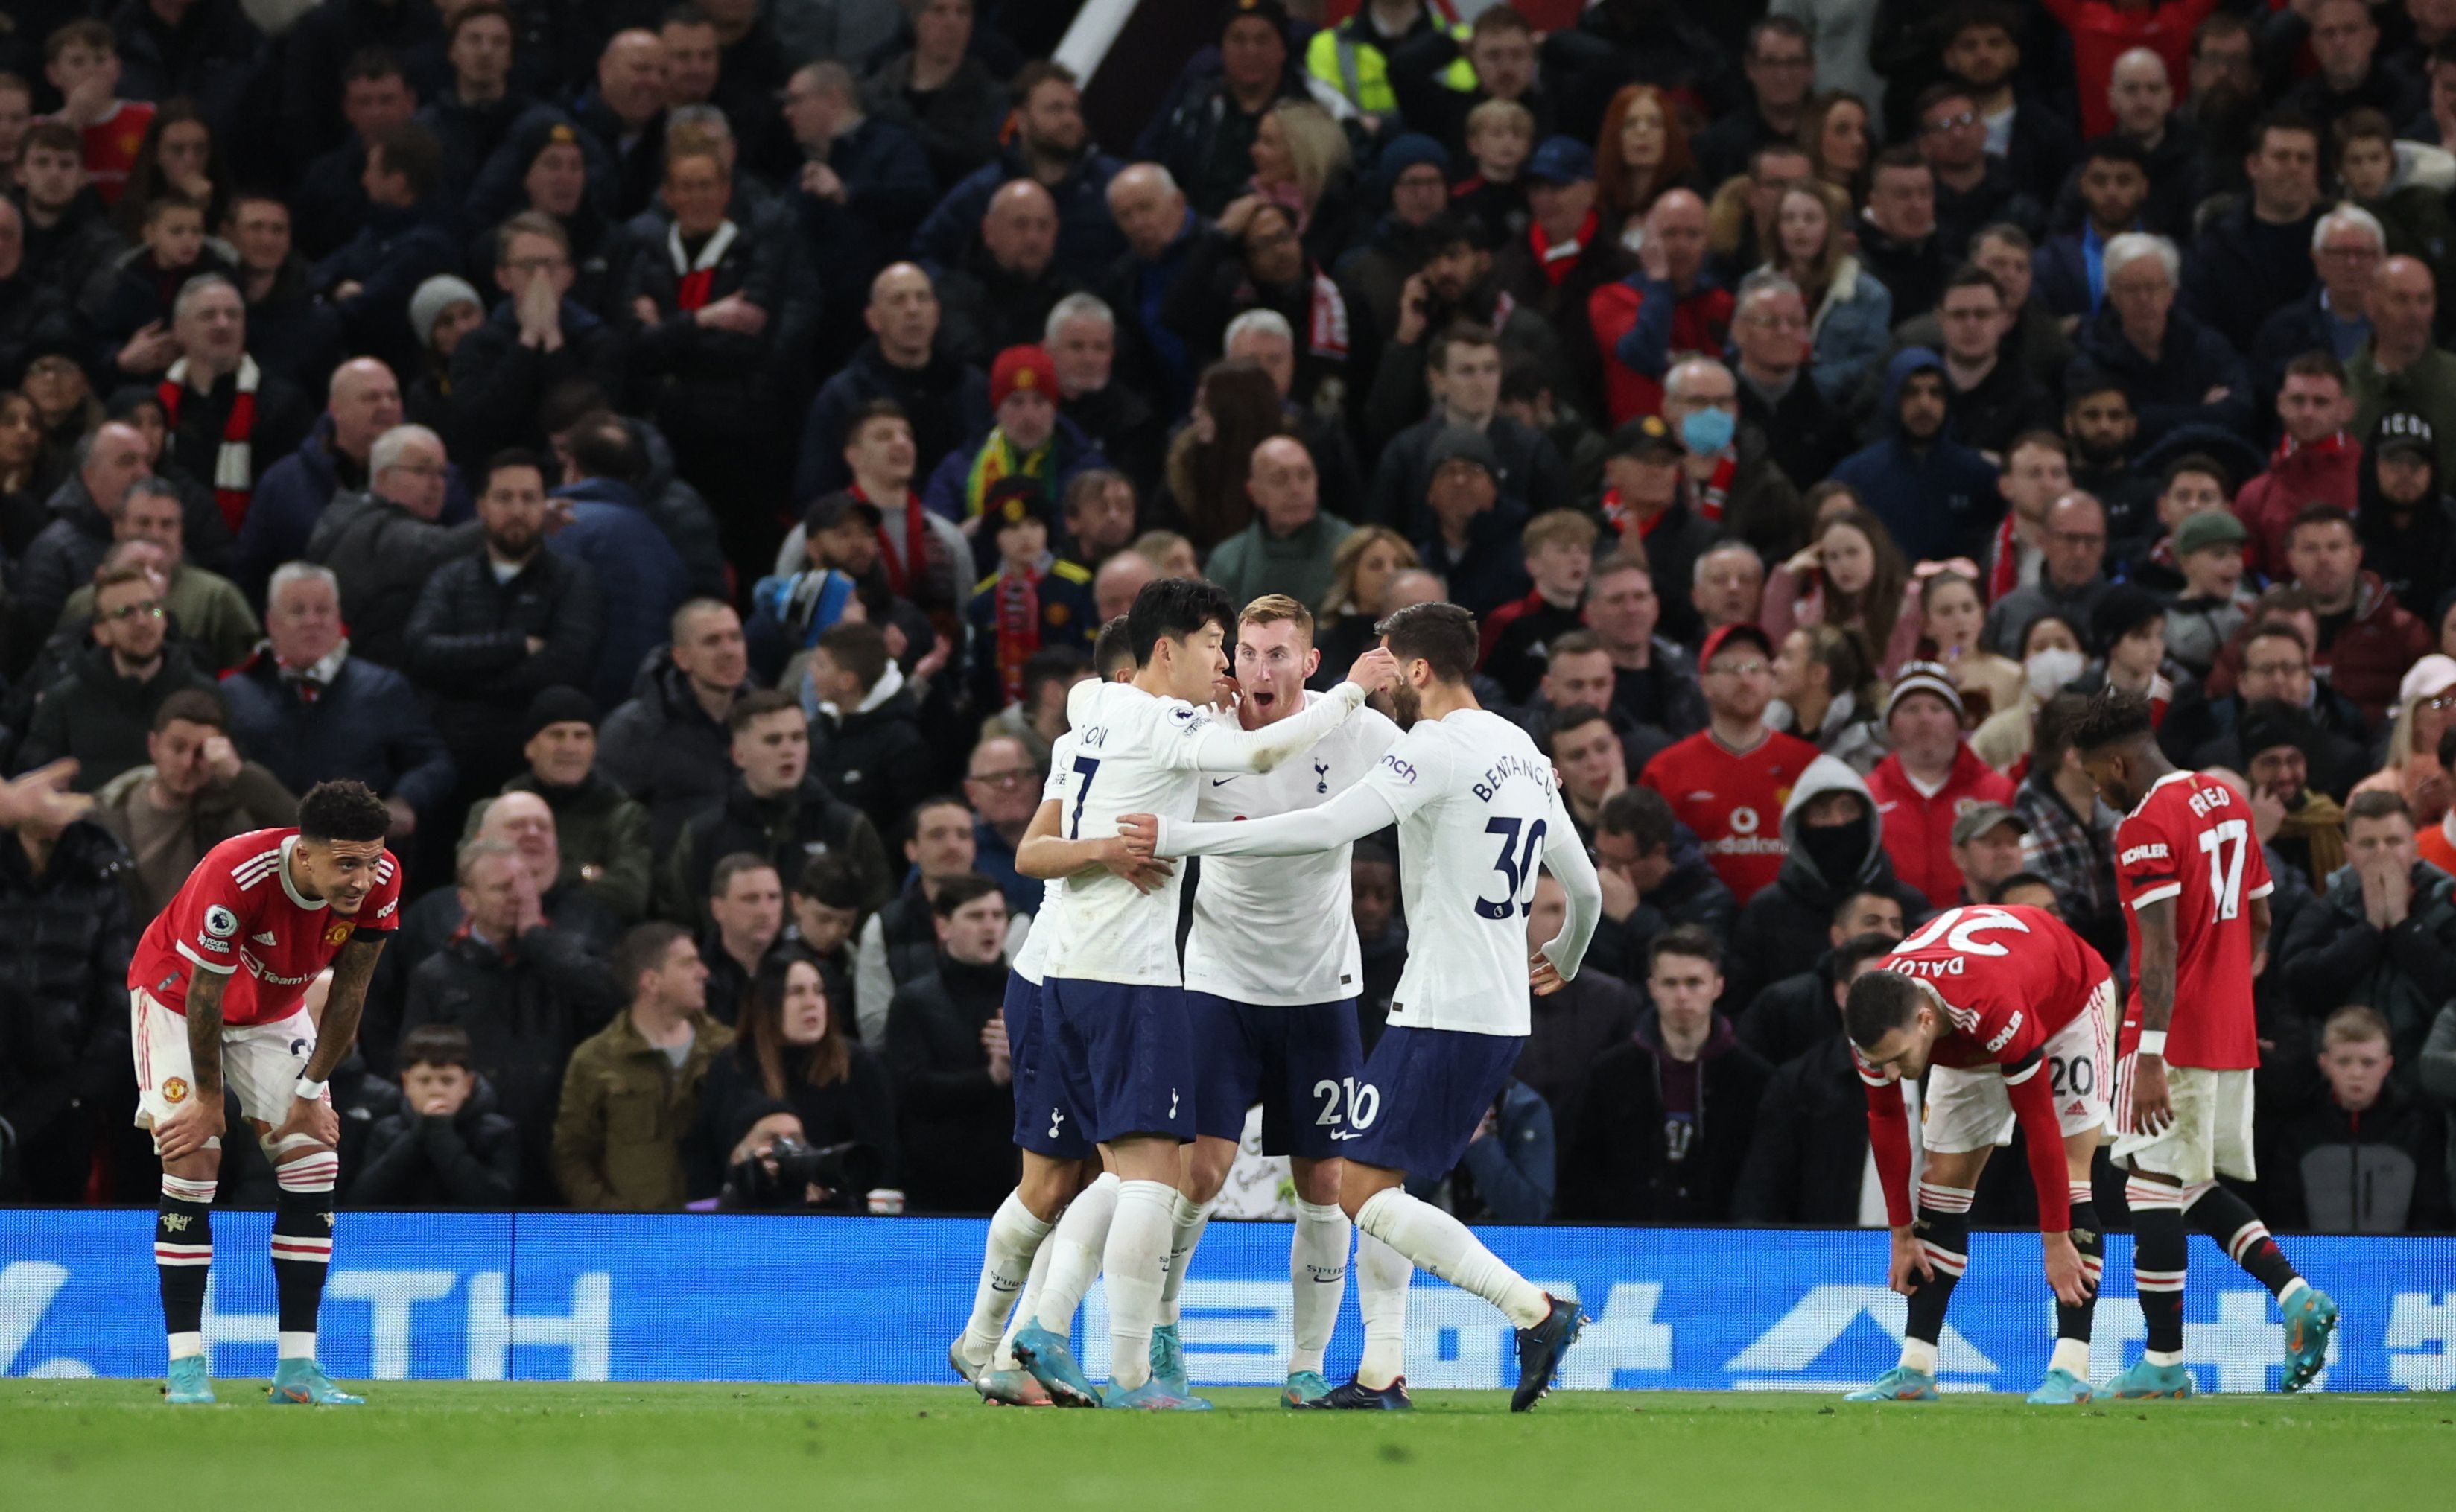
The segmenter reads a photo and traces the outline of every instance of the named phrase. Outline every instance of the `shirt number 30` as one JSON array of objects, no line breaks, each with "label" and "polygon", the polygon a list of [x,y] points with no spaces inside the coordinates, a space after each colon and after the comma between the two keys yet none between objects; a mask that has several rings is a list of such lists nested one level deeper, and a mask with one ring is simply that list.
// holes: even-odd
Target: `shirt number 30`
[{"label": "shirt number 30", "polygon": [[1498,817],[1488,821],[1485,831],[1503,836],[1495,869],[1503,874],[1504,894],[1498,902],[1479,896],[1474,906],[1477,915],[1490,920],[1507,920],[1531,909],[1531,899],[1547,824],[1543,818],[1525,825],[1522,844],[1522,820],[1512,817]]}]

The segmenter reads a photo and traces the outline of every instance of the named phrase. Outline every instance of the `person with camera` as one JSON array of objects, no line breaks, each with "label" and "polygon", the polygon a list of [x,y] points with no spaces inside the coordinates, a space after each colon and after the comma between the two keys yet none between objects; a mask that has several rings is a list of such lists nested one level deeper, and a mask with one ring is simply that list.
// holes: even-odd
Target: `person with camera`
[{"label": "person with camera", "polygon": [[885,1043],[900,1103],[906,1187],[914,1208],[923,1212],[987,1213],[996,1209],[1017,1179],[1019,1166],[1013,1139],[1013,1073],[1002,1010],[1007,976],[1003,950],[1007,922],[1004,893],[988,877],[969,872],[941,883],[931,903],[939,945],[936,969],[898,989],[889,1010]]},{"label": "person with camera", "polygon": [[702,1128],[710,1148],[729,1151],[722,1208],[899,1212],[903,1199],[896,1188],[899,1154],[892,1086],[884,1061],[847,1033],[848,989],[841,975],[796,949],[772,952],[757,973],[734,1044],[711,1065],[702,1102]]}]

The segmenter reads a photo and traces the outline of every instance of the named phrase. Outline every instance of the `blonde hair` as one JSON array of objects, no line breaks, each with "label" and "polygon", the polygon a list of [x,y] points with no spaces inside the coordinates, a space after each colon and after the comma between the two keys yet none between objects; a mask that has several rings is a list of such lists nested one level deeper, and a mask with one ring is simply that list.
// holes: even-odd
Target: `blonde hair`
[{"label": "blonde hair", "polygon": [[[1792,277],[1812,308],[1821,303],[1835,272],[1846,255],[1852,203],[1844,191],[1819,179],[1791,184],[1784,189],[1776,204],[1776,246],[1768,250],[1768,264]],[[1779,226],[1781,208],[1796,194],[1813,197],[1824,207],[1829,220],[1825,241],[1809,269],[1794,272],[1786,265],[1788,255],[1781,243]]]},{"label": "blonde hair", "polygon": [[1410,542],[1402,534],[1385,526],[1373,525],[1357,528],[1344,538],[1335,549],[1332,567],[1333,584],[1319,608],[1319,619],[1327,623],[1351,614],[1370,612],[1355,600],[1356,582],[1364,556],[1377,544],[1387,544],[1398,557],[1401,571],[1422,568],[1421,559]]},{"label": "blonde hair", "polygon": [[1307,99],[1280,99],[1269,112],[1279,123],[1301,198],[1310,212],[1333,177],[1350,166],[1353,158],[1344,132],[1323,107]]},{"label": "blonde hair", "polygon": [[2356,1004],[2340,1007],[2325,1019],[2322,1032],[2322,1045],[2324,1050],[2343,1043],[2376,1041],[2392,1045],[2393,1037],[2388,1022],[2379,1011],[2368,1006]]},{"label": "blonde hair", "polygon": [[1464,121],[1464,134],[1470,137],[1478,132],[1504,123],[1514,125],[1531,139],[1534,133],[1535,122],[1531,111],[1518,100],[1488,98],[1468,112]]},{"label": "blonde hair", "polygon": [[1243,608],[1238,617],[1238,625],[1292,623],[1310,644],[1314,631],[1314,616],[1302,603],[1288,595],[1274,593],[1256,598]]},{"label": "blonde hair", "polygon": [[1599,537],[1599,528],[1590,517],[1573,509],[1558,508],[1535,516],[1522,527],[1521,541],[1524,553],[1530,557],[1545,545],[1557,544],[1592,548]]}]

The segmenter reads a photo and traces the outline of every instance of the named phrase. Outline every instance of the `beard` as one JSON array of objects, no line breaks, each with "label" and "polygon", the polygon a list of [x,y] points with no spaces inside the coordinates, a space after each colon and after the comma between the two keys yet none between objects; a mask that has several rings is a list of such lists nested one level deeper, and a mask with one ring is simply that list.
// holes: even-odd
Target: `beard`
[{"label": "beard", "polygon": [[523,559],[538,545],[539,532],[524,525],[511,525],[487,533],[487,543],[497,554],[507,559]]},{"label": "beard", "polygon": [[1410,685],[1402,684],[1388,693],[1394,722],[1403,730],[1411,728],[1422,717],[1422,699],[1418,691]]}]

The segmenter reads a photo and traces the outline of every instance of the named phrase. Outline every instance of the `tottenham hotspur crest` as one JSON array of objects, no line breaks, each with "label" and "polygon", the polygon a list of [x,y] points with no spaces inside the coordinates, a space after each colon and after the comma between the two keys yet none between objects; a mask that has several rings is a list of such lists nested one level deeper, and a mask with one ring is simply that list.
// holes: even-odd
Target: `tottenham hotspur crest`
[{"label": "tottenham hotspur crest", "polygon": [[1313,764],[1317,776],[1317,794],[1327,794],[1328,790],[1326,780],[1329,765],[1316,760]]}]

